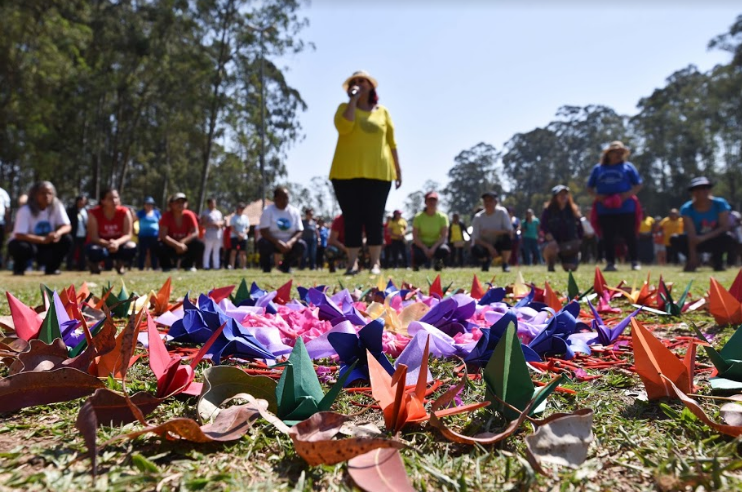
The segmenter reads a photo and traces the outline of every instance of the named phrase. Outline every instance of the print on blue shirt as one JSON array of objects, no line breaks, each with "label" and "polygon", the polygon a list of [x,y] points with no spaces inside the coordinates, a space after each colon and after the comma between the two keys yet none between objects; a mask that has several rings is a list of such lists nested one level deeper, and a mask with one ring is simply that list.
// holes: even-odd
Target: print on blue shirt
[{"label": "print on blue shirt", "polygon": [[688,201],[680,208],[680,216],[690,217],[693,222],[697,234],[700,235],[710,232],[718,227],[718,223],[719,215],[723,212],[732,210],[730,206],[724,198],[717,197],[713,197],[711,206],[709,210],[704,212],[698,212],[693,206],[692,201]]},{"label": "print on blue shirt", "polygon": [[291,227],[291,221],[286,218],[282,217],[277,219],[277,228],[282,231],[286,231],[290,229]]},{"label": "print on blue shirt", "polygon": [[[615,165],[607,165],[597,164],[592,171],[588,183],[588,187],[595,188],[597,193],[603,195],[611,195],[625,192],[630,190],[634,186],[641,183],[642,181],[634,165],[629,162]],[[599,215],[631,213],[635,212],[635,204],[634,200],[628,199],[623,201],[621,207],[617,208],[607,208],[601,203],[597,203],[597,211]]]}]

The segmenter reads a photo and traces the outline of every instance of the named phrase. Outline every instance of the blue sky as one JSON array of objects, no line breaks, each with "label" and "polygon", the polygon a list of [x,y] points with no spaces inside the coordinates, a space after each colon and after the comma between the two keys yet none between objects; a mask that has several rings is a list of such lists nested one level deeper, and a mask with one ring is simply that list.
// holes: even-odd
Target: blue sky
[{"label": "blue sky", "polygon": [[337,136],[332,121],[337,105],[347,99],[340,85],[356,69],[365,69],[378,79],[380,103],[388,107],[395,125],[404,185],[390,193],[387,209],[402,208],[405,197],[431,179],[444,185],[456,154],[483,141],[501,149],[510,136],[549,123],[560,106],[598,104],[609,106],[624,114],[635,114],[637,101],[662,85],[670,74],[692,63],[705,70],[729,60],[728,54],[705,49],[710,38],[725,32],[742,11],[734,2],[663,2],[646,5],[632,2],[601,7],[589,2],[532,2],[436,1],[364,1],[317,0],[302,11],[311,23],[302,36],[317,47],[283,60],[289,83],[301,91],[309,109],[299,116],[306,137],[289,150],[287,161],[288,180],[306,185],[311,177],[328,175]]}]

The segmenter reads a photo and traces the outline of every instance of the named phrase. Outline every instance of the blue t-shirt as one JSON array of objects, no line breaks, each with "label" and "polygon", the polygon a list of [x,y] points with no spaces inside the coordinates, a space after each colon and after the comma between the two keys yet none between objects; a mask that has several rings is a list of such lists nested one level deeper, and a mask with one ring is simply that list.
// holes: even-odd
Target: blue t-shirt
[{"label": "blue t-shirt", "polygon": [[327,245],[330,233],[330,229],[324,226],[322,226],[319,231],[320,241],[320,246],[323,247],[327,247]]},{"label": "blue t-shirt", "polygon": [[[628,191],[634,186],[643,182],[633,164],[629,162],[622,162],[624,163],[613,165],[608,165],[596,164],[592,171],[588,183],[588,187],[595,188],[597,193],[603,195],[609,195],[621,193]],[[631,199],[623,200],[621,207],[617,208],[607,208],[601,203],[597,203],[597,213],[600,215],[611,215],[627,213],[634,213],[636,208],[635,201]]]},{"label": "blue t-shirt", "polygon": [[159,232],[159,221],[161,217],[161,212],[155,208],[149,216],[144,209],[137,211],[137,216],[139,220],[139,237],[157,237]]},{"label": "blue t-shirt", "polygon": [[686,202],[680,209],[680,215],[690,217],[695,226],[696,234],[701,235],[716,229],[719,225],[719,215],[723,212],[732,210],[730,206],[724,198],[712,197],[712,204],[708,211],[702,212],[695,210],[691,201]]}]

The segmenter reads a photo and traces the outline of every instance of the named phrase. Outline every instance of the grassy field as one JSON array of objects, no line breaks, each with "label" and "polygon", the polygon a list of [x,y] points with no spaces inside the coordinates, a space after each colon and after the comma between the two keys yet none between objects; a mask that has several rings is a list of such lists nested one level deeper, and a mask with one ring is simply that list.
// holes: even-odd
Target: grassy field
[{"label": "grassy field", "polygon": [[[558,393],[550,397],[547,413],[572,411],[586,407],[593,408],[595,441],[583,466],[576,470],[557,468],[551,477],[538,476],[525,459],[523,436],[530,432],[530,425],[525,424],[517,434],[496,446],[471,446],[449,443],[434,429],[424,425],[408,427],[401,437],[413,447],[402,452],[407,471],[416,490],[667,490],[742,490],[740,441],[718,435],[692,416],[678,401],[645,402],[635,396],[643,388],[638,376],[625,370],[601,371],[602,378],[587,382],[566,384],[577,392],[574,396]],[[99,477],[93,485],[89,472],[89,460],[77,459],[86,447],[74,424],[82,399],[65,403],[36,407],[0,416],[0,489],[12,490],[348,490],[353,488],[343,465],[310,467],[294,452],[291,441],[260,420],[246,436],[235,443],[203,445],[144,437],[109,445],[99,451]],[[173,273],[174,296],[181,297],[190,291],[192,296],[215,287],[238,283],[244,277],[269,290],[283,284],[289,277],[280,273],[264,274],[256,270]],[[40,303],[39,283],[59,288],[85,281],[97,283],[96,292],[109,281],[120,283],[121,277],[111,273],[98,276],[68,273],[53,278],[33,273],[20,278],[1,273],[0,291],[9,291],[32,306]],[[363,274],[350,278],[324,272],[295,271],[294,285],[358,286],[362,288],[376,285],[378,279]],[[711,329],[714,320],[704,311],[673,319],[641,314],[646,324],[661,324],[665,338],[691,334],[683,323],[692,320]],[[653,284],[660,274],[681,289],[692,279],[695,299],[707,291],[711,270],[688,274],[669,268],[651,268]],[[447,419],[451,426],[472,434],[501,428],[504,422],[486,409],[468,416]],[[196,417],[195,398],[173,398],[147,419],[157,423],[176,416]],[[542,286],[545,279],[558,291],[566,291],[567,276],[564,272],[547,273],[544,266],[521,268],[525,280]],[[166,274],[130,272],[123,277],[128,290],[140,293],[159,288]],[[426,288],[435,273],[431,271],[386,270],[383,274],[399,284],[404,281]],[[155,381],[145,363],[138,362],[128,376],[132,390],[155,390]],[[483,275],[473,269],[442,271],[443,284],[469,290],[473,274]],[[604,275],[611,286],[623,279],[640,287],[650,269],[632,273],[624,266],[622,271]],[[358,412],[355,402],[370,403],[368,396],[343,394],[333,409],[345,414]],[[453,378],[454,361],[432,360],[431,372],[438,378]],[[474,381],[465,391],[464,402],[481,401],[485,395],[482,381]],[[580,287],[592,285],[593,268],[584,266],[575,276]],[[513,282],[517,271],[505,274],[493,268],[494,284],[503,286]],[[369,411],[358,418],[384,427],[379,411]],[[122,428],[100,428],[98,443],[122,432]],[[736,270],[712,275],[726,287],[731,283]],[[716,403],[704,399],[701,403],[712,418],[719,420]],[[704,375],[696,378],[700,393],[710,393]],[[719,343],[730,336],[732,328],[725,328],[716,339]],[[0,314],[8,314],[7,302],[1,302]],[[698,364],[708,363],[703,352],[699,351]],[[626,301],[613,301],[628,312]],[[130,423],[125,429],[139,427]]]}]

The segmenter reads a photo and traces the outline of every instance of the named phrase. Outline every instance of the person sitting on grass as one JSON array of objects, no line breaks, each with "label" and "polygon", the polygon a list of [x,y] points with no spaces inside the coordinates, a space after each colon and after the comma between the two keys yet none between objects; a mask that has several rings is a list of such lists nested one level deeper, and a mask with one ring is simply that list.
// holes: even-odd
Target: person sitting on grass
[{"label": "person sitting on grass", "polygon": [[169,199],[169,210],[163,214],[159,224],[159,259],[163,272],[169,272],[180,259],[182,269],[196,272],[196,261],[202,258],[205,246],[199,238],[199,229],[198,220],[195,214],[187,209],[188,205],[187,196],[183,193],[176,193]]},{"label": "person sitting on grass", "polygon": [[34,184],[29,192],[26,204],[20,207],[16,215],[12,238],[8,245],[8,251],[13,260],[13,275],[24,275],[25,270],[30,261],[35,259],[39,266],[44,265],[46,275],[57,275],[61,273],[59,269],[62,262],[72,248],[71,227],[69,218],[63,205],[57,197],[54,185],[46,180]]},{"label": "person sitting on grass", "polygon": [[552,190],[552,198],[544,208],[540,222],[540,226],[547,242],[543,251],[544,258],[548,267],[548,271],[553,272],[555,263],[559,259],[565,271],[573,271],[577,270],[583,232],[580,213],[573,201],[568,187],[564,185],[556,185]]},{"label": "person sitting on grass", "polygon": [[472,220],[472,256],[481,262],[483,272],[488,271],[493,258],[502,256],[502,272],[510,272],[509,262],[512,246],[513,227],[510,216],[506,208],[498,205],[498,195],[493,190],[482,194],[484,209],[477,213]]},{"label": "person sitting on grass", "polygon": [[421,265],[428,264],[433,261],[435,271],[441,271],[446,260],[450,254],[450,249],[447,243],[449,222],[446,215],[437,210],[439,196],[434,190],[425,194],[425,209],[417,214],[413,220],[413,238],[412,253],[414,270],[418,271]]},{"label": "person sitting on grass", "polygon": [[684,233],[672,237],[671,241],[673,249],[687,257],[687,261],[684,268],[684,272],[694,272],[699,265],[698,253],[706,252],[711,254],[713,270],[718,271],[725,270],[723,261],[725,252],[729,257],[734,255],[735,241],[730,232],[729,216],[731,208],[727,201],[723,198],[712,196],[711,191],[713,184],[705,176],[692,179],[689,188],[692,198],[679,209],[683,220]]},{"label": "person sitting on grass", "polygon": [[274,254],[279,253],[283,255],[283,260],[279,266],[280,272],[291,273],[291,264],[301,259],[306,248],[306,244],[301,238],[303,231],[303,226],[300,211],[295,207],[289,204],[289,192],[287,188],[281,186],[274,189],[274,203],[265,208],[260,219],[259,226],[261,237],[257,244],[260,257],[260,265],[263,272],[267,273],[271,272],[271,260]]},{"label": "person sitting on grass", "polygon": [[101,273],[101,262],[105,263],[106,270],[110,268],[113,261],[116,270],[119,274],[123,274],[127,266],[129,267],[137,252],[137,246],[132,240],[132,219],[128,208],[121,206],[118,190],[114,188],[107,188],[101,191],[99,198],[99,205],[90,210],[87,225],[88,240],[86,250],[90,272],[95,275]]},{"label": "person sitting on grass", "polygon": [[245,202],[239,202],[234,213],[229,221],[231,230],[230,237],[230,242],[231,246],[229,264],[229,269],[240,268],[246,268],[246,260],[248,236],[250,225],[248,216],[243,214],[246,206]]}]

